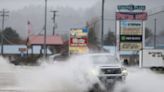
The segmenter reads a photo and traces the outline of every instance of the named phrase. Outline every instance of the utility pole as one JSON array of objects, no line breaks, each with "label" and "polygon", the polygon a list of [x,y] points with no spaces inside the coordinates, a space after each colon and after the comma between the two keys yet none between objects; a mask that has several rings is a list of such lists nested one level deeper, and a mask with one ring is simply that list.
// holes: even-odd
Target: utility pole
[{"label": "utility pole", "polygon": [[44,58],[46,58],[47,51],[46,40],[47,36],[46,38],[47,25],[47,0],[45,0],[45,19],[44,32]]},{"label": "utility pole", "polygon": [[101,25],[102,23],[101,28],[102,28],[101,33],[101,48],[103,48],[104,42],[104,36],[103,38],[104,32],[104,6],[105,0],[102,0],[102,21]]},{"label": "utility pole", "polygon": [[3,42],[4,44],[3,35],[4,27],[5,23],[4,25],[5,21],[5,17],[10,16],[8,15],[9,11],[6,11],[4,8],[1,12],[0,10],[1,15],[0,15],[2,18],[2,24],[1,37],[1,55],[3,55]]},{"label": "utility pole", "polygon": [[56,19],[55,21],[56,17],[56,13],[59,12],[55,10],[50,12],[54,13],[53,14],[53,19],[52,17],[53,21],[53,25],[54,23],[53,28],[53,35],[55,35],[55,31],[56,27],[55,23]]},{"label": "utility pole", "polygon": [[[157,29],[157,18],[155,16],[154,21],[154,49],[158,48],[157,47],[156,38],[157,31],[156,33]],[[164,13],[164,10],[163,10],[156,12],[152,14],[147,15],[150,17],[150,16],[154,16],[158,14]]]},{"label": "utility pole", "polygon": [[157,24],[156,21],[157,23],[157,19],[155,17],[154,22],[154,49],[156,49],[156,32],[157,26],[156,28]]}]

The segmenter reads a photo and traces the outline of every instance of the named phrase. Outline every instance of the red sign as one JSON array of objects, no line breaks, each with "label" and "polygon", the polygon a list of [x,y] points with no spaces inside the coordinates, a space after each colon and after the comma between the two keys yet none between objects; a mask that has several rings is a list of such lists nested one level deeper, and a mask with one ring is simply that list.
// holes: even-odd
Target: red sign
[{"label": "red sign", "polygon": [[86,46],[88,42],[88,39],[86,38],[70,38],[70,46]]},{"label": "red sign", "polygon": [[116,12],[116,20],[147,20],[147,13],[145,12]]},{"label": "red sign", "polygon": [[27,48],[19,48],[20,53],[21,52],[24,52],[28,50]]}]

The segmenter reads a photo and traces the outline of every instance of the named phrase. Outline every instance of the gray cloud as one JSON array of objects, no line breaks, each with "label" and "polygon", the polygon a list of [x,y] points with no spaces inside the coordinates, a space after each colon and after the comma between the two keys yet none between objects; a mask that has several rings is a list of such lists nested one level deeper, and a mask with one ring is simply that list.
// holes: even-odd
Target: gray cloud
[{"label": "gray cloud", "polygon": [[[88,8],[93,6],[98,0],[48,0],[48,5],[54,7],[63,6],[61,7],[69,6],[67,7],[80,8]],[[0,0],[0,8],[5,8],[14,10],[12,9],[19,9],[25,6],[34,5],[42,5],[43,7],[44,3],[45,0]]]}]

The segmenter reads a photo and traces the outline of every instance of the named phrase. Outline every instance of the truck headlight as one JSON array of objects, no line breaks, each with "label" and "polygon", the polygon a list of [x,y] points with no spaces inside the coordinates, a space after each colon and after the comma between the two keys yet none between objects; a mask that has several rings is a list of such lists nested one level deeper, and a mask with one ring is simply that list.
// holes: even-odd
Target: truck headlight
[{"label": "truck headlight", "polygon": [[92,69],[91,72],[92,75],[97,76],[99,75],[99,71],[96,69]]},{"label": "truck headlight", "polygon": [[125,69],[123,69],[122,72],[123,75],[126,76],[128,75],[128,71]]}]

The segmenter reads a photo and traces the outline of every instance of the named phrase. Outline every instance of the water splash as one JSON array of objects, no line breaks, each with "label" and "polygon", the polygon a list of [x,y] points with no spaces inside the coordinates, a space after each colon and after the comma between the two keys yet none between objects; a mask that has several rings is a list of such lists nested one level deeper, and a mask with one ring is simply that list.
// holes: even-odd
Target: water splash
[{"label": "water splash", "polygon": [[[28,92],[38,91],[41,92],[46,92],[50,91],[57,92],[86,92],[93,84],[98,82],[98,80],[96,76],[90,73],[91,69],[92,71],[93,66],[89,59],[85,57],[74,56],[67,61],[58,61],[49,63],[45,63],[44,60],[39,60],[42,62],[41,66],[15,66],[11,67],[11,64],[8,63],[0,64],[0,66],[8,67],[9,68],[3,70],[7,70],[7,69],[13,72],[15,77],[15,81],[12,81],[16,84],[15,85],[11,87],[12,86],[2,87],[8,90],[24,90]],[[2,62],[7,62],[7,60],[5,60],[2,58],[0,58]],[[10,72],[6,72],[7,75]]]},{"label": "water splash", "polygon": [[164,92],[164,76],[163,74],[159,74],[151,71],[152,70],[146,69],[132,68],[128,68],[129,73],[127,77],[127,79],[125,83],[118,83],[115,88],[115,91],[113,92]]}]

